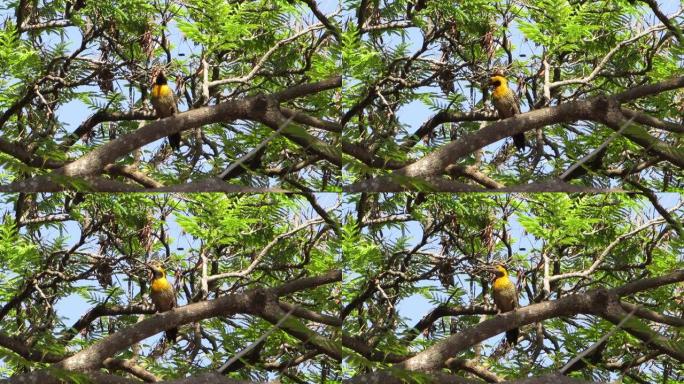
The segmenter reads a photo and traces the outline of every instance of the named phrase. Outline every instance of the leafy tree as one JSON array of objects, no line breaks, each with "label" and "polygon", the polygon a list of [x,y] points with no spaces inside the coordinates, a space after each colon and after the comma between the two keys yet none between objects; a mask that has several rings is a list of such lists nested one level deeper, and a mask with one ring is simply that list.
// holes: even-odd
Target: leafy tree
[{"label": "leafy tree", "polygon": [[[183,0],[8,0],[0,6],[0,186],[3,215],[0,224],[0,381],[9,383],[272,383],[482,383],[683,382],[683,198],[658,192],[683,192],[684,73],[682,69],[684,7],[654,0],[457,0]],[[501,262],[514,278],[521,308],[499,315],[491,300],[491,265]],[[157,315],[150,301],[151,265],[161,261],[178,296],[178,308]],[[491,75],[503,75],[520,101],[521,113],[502,120],[493,107]],[[161,119],[151,106],[154,82],[163,72],[178,102],[178,113]],[[502,334],[515,327],[521,330],[517,345],[503,343]],[[516,151],[509,137],[525,133],[528,149]],[[173,151],[165,137],[181,133],[181,147]],[[180,328],[176,341],[164,341],[164,330]],[[488,191],[527,193],[519,195],[464,193]],[[91,191],[148,193],[84,194]]]},{"label": "leafy tree", "polygon": [[[399,0],[394,1],[350,0],[344,4],[355,17],[348,21],[342,36],[342,54],[345,74],[342,148],[348,192],[380,192],[416,189],[456,192],[489,189],[520,191],[571,191],[615,188],[681,191],[684,154],[681,143],[684,80],[681,63],[684,15],[674,2],[636,1],[533,1],[487,0],[445,1]],[[522,115],[500,121],[491,104],[490,76],[495,73],[503,74],[521,102]],[[516,151],[509,136],[526,131],[529,148],[525,151]]]},{"label": "leafy tree", "polygon": [[[10,377],[8,383],[43,380],[54,382],[61,376],[73,382],[129,382],[169,380],[189,377],[245,383],[281,377],[282,382],[334,382],[339,375],[339,283],[340,279],[335,194],[302,197],[276,194],[250,195],[201,194],[173,196],[136,194],[71,196],[62,194],[5,196],[4,206],[16,208],[4,215],[0,231],[0,377]],[[154,260],[162,262],[178,295],[179,309],[155,315],[149,296],[151,276],[149,265]],[[165,341],[162,330],[180,326],[179,337],[175,343]]]},{"label": "leafy tree", "polygon": [[[341,129],[335,121],[339,115],[340,60],[335,38],[338,33],[333,7],[320,8],[316,1],[298,2],[282,0],[228,1],[205,0],[173,1],[14,0],[6,2],[0,29],[0,163],[5,171],[2,182],[6,191],[48,191],[66,189],[121,191],[191,185],[196,190],[250,190],[228,185],[235,184],[247,187],[327,190],[339,184],[340,155],[334,144]],[[166,72],[182,113],[159,121],[150,104],[150,89],[158,72]],[[172,151],[162,138],[179,131],[184,135],[180,151]]]},{"label": "leafy tree", "polygon": [[[681,336],[683,267],[681,227],[684,201],[677,195],[666,195],[654,203],[645,198],[619,194],[599,195],[537,194],[522,195],[442,194],[364,194],[347,196],[348,203],[354,207],[347,212],[341,241],[345,265],[342,315],[344,319],[342,344],[349,356],[343,363],[352,383],[382,382],[399,383],[400,377],[411,382],[451,383],[510,382],[530,376],[537,377],[538,383],[567,382],[563,376],[545,376],[561,373],[594,383],[619,379],[622,383],[679,382],[684,379],[684,343]],[[492,276],[486,267],[503,262],[513,278],[522,308],[498,316],[491,297]],[[520,326],[521,339],[513,348],[505,343],[504,331]]]}]

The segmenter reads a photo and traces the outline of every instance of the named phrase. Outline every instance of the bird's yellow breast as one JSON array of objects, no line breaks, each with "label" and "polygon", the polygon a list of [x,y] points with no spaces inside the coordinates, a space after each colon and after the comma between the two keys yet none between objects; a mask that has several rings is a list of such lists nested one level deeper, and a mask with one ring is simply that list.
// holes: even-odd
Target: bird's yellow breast
[{"label": "bird's yellow breast", "polygon": [[507,85],[504,83],[500,84],[502,85],[497,86],[494,90],[492,95],[493,97],[498,99],[502,98],[507,97],[510,92],[511,92]]},{"label": "bird's yellow breast", "polygon": [[152,97],[154,98],[158,98],[167,96],[172,94],[172,92],[169,86],[167,85],[162,85],[154,84],[152,88]]},{"label": "bird's yellow breast", "polygon": [[503,276],[498,278],[494,280],[493,285],[493,289],[497,291],[505,290],[514,287],[512,282],[511,281],[507,276]]},{"label": "bird's yellow breast", "polygon": [[172,288],[170,284],[166,278],[165,277],[161,277],[153,280],[151,286],[151,290],[154,292],[163,292],[168,290]]}]

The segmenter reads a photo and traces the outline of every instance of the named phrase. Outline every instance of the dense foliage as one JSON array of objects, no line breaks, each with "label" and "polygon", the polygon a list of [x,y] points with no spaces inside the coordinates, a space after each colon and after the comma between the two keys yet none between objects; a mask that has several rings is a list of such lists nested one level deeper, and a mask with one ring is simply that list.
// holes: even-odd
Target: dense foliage
[{"label": "dense foliage", "polygon": [[[470,384],[486,382],[576,384],[617,381],[627,384],[684,382],[684,285],[684,178],[684,2],[647,0],[5,0],[0,5],[0,193],[0,233],[0,382],[54,384],[65,382],[109,384],[167,383]],[[492,301],[493,274],[508,269],[521,306],[501,314]],[[179,305],[159,314],[150,297],[173,300],[160,268],[164,268]],[[178,105],[177,112],[162,90],[165,77]],[[527,148],[515,149],[510,136],[525,134]],[[504,342],[503,334],[519,327],[518,344]],[[166,138],[181,133],[180,147],[174,149]],[[179,327],[178,339],[164,340],[164,333]],[[494,88],[505,93],[494,104]]]},{"label": "dense foliage", "polygon": [[[383,184],[361,183],[365,178],[386,175],[396,184],[448,191],[457,189],[458,181],[485,188],[506,188],[523,184],[555,181],[554,190],[567,190],[566,182],[582,186],[633,188],[631,181],[654,190],[680,191],[683,159],[680,136],[684,129],[681,84],[629,100],[616,100],[617,105],[602,105],[598,96],[615,94],[636,87],[682,76],[682,12],[674,2],[634,1],[512,1],[508,0],[430,1],[408,0],[384,1],[350,0],[344,4],[356,16],[346,24],[342,47],[345,78],[343,97],[345,126],[342,149],[346,163],[345,181],[355,184],[354,191],[383,191]],[[504,74],[521,103],[522,113],[540,109],[538,114],[489,133],[481,130],[499,117],[491,105],[490,77],[494,73]],[[528,125],[528,150],[517,152],[508,138],[515,127]],[[553,108],[576,101],[589,101],[592,113],[581,112],[588,107],[579,104],[567,110]],[[420,184],[425,177],[453,180],[451,184]]]},{"label": "dense foliage", "polygon": [[[48,354],[58,360],[88,348],[114,334],[154,314],[149,297],[151,273],[147,265],[154,260],[161,261],[167,269],[167,277],[175,287],[180,306],[259,288],[275,288],[292,281],[321,275],[338,267],[339,255],[334,222],[326,223],[334,214],[336,195],[321,195],[311,199],[326,217],[320,217],[305,198],[282,195],[238,195],[207,194],[172,197],[167,195],[88,195],[80,202],[72,196],[56,194],[43,196],[13,196],[5,199],[6,207],[21,207],[5,214],[0,229],[0,341],[12,337],[28,349]],[[117,365],[116,361],[124,361],[154,377],[168,379],[218,369],[231,358],[255,342],[255,348],[224,371],[230,377],[263,381],[273,373],[309,382],[332,380],[338,375],[338,363],[315,347],[320,341],[303,338],[299,332],[304,327],[333,345],[339,326],[335,321],[338,310],[337,283],[320,284],[279,298],[284,305],[295,306],[301,311],[293,315],[290,333],[278,329],[263,340],[259,339],[274,326],[270,319],[239,312],[229,316],[217,316],[182,325],[177,343],[165,343],[159,335],[135,343],[121,351],[106,366],[119,374],[132,371]],[[1,377],[49,366],[53,359],[18,354],[0,347]]]},{"label": "dense foliage", "polygon": [[[282,0],[226,2],[213,0],[161,1],[14,0],[4,3],[0,34],[0,121],[2,146],[0,160],[4,170],[3,184],[48,174],[90,154],[97,157],[96,149],[115,154],[96,170],[72,174],[83,177],[105,173],[107,178],[151,188],[217,177],[230,183],[261,187],[280,185],[295,189],[302,184],[320,191],[338,183],[335,149],[331,146],[339,129],[333,124],[339,114],[336,92],[330,86],[276,99],[279,108],[256,105],[245,106],[229,104],[212,119],[194,125],[189,117],[153,127],[156,132],[175,127],[184,130],[181,150],[172,151],[160,135],[131,136],[157,118],[150,104],[150,91],[157,72],[165,71],[181,112],[243,100],[260,95],[275,95],[296,86],[322,81],[338,75],[340,65],[334,36],[312,11],[323,13],[316,6]],[[89,189],[123,190],[119,183],[106,188],[92,184]],[[127,146],[114,146],[114,139],[126,137]],[[116,169],[103,169],[109,162],[117,164]],[[71,186],[68,180],[56,181]]]},{"label": "dense foliage", "polygon": [[[680,330],[682,325],[682,284],[664,285],[621,298],[629,313],[635,304],[645,311],[636,313],[635,329],[649,333],[652,343],[634,335],[633,330],[619,329],[605,341],[600,338],[615,328],[615,324],[591,314],[556,316],[521,327],[521,341],[513,348],[504,345],[502,336],[488,339],[445,356],[430,349],[466,333],[498,313],[491,299],[492,275],[486,272],[486,266],[502,263],[507,267],[517,288],[522,306],[565,298],[600,287],[615,288],[637,280],[666,274],[684,267],[682,238],[683,200],[675,195],[663,195],[657,207],[665,213],[659,214],[647,199],[623,195],[572,196],[560,194],[505,195],[398,194],[394,195],[359,195],[347,198],[354,208],[346,212],[342,243],[345,265],[343,292],[344,332],[350,338],[342,344],[352,353],[344,364],[350,371],[360,374],[368,368],[379,369],[421,355],[439,367],[447,367],[457,374],[488,380],[504,380],[556,372],[594,343],[599,343],[600,349],[565,373],[601,382],[619,378],[624,383],[677,383],[684,379],[680,357],[684,343]],[[675,350],[668,355],[658,348],[657,343],[663,343]]]}]

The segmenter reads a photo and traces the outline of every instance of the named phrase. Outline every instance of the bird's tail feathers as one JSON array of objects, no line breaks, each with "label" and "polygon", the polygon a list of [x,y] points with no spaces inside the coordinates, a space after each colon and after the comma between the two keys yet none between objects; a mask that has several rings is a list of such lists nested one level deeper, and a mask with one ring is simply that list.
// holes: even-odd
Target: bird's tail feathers
[{"label": "bird's tail feathers", "polygon": [[514,145],[518,150],[522,151],[525,149],[526,145],[525,135],[522,133],[513,136]]},{"label": "bird's tail feathers", "polygon": [[517,344],[517,340],[519,336],[519,328],[516,328],[506,331],[506,340],[508,344],[512,346],[513,345]]},{"label": "bird's tail feathers", "polygon": [[168,136],[168,138],[170,147],[174,150],[178,150],[180,148],[181,142],[181,137],[180,133],[178,133]]},{"label": "bird's tail feathers", "polygon": [[166,331],[165,334],[167,341],[171,343],[175,343],[177,336],[178,332],[178,328],[173,328]]}]

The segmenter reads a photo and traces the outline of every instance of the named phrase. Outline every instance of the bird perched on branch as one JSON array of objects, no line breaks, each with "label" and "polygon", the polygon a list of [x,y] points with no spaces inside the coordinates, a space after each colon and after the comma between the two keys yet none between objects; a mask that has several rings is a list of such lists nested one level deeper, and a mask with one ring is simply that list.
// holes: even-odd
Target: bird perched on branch
[{"label": "bird perched on branch", "polygon": [[[500,313],[503,313],[511,311],[518,307],[518,297],[515,285],[512,282],[509,278],[508,272],[500,263],[488,269],[495,274],[495,277],[492,288],[492,294],[496,307],[499,309]],[[506,340],[509,345],[516,345],[519,334],[519,329],[517,328],[506,331]]]},{"label": "bird perched on branch", "polygon": [[[508,86],[508,82],[506,78],[500,75],[495,75],[490,78],[490,84],[494,89],[492,96],[492,101],[498,113],[500,119],[508,118],[520,113],[519,102],[516,96]],[[524,133],[514,134],[513,139],[515,145],[518,150],[525,150],[526,144]]]},{"label": "bird perched on branch", "polygon": [[[151,285],[150,296],[157,311],[158,312],[165,312],[177,306],[175,290],[166,278],[166,272],[159,262],[154,262],[148,266],[153,274]],[[165,332],[166,337],[169,342],[175,342],[178,331],[178,328],[172,328]]]},{"label": "bird perched on branch", "polygon": [[[152,87],[151,96],[151,102],[159,118],[163,118],[171,116],[177,112],[177,104],[173,92],[167,83],[167,80],[163,72],[159,72]],[[181,133],[175,133],[175,134],[168,136],[169,144],[174,150],[180,149],[181,139]]]}]

